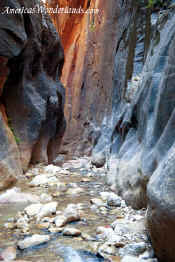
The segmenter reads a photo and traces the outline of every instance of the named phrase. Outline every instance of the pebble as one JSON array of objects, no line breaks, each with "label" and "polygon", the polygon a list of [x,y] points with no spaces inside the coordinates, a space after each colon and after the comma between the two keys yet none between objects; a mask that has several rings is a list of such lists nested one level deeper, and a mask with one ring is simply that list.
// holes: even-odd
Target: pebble
[{"label": "pebble", "polygon": [[34,246],[44,243],[48,242],[50,239],[51,238],[47,235],[42,235],[36,234],[30,237],[28,237],[23,240],[18,241],[17,245],[20,249],[24,249]]},{"label": "pebble", "polygon": [[[109,259],[110,262],[145,262],[158,262],[156,258],[151,257],[147,249],[147,244],[140,241],[145,241],[142,235],[132,228],[139,224],[144,216],[144,210],[136,211],[126,205],[125,201],[121,199],[118,195],[113,192],[100,192],[100,198],[95,196],[95,189],[100,190],[100,185],[94,184],[94,188],[89,189],[88,193],[91,199],[90,201],[92,205],[89,205],[89,200],[83,201],[79,196],[73,196],[84,192],[87,185],[86,182],[94,182],[89,177],[95,175],[100,176],[99,169],[94,174],[94,169],[86,173],[86,177],[80,175],[53,165],[45,167],[41,166],[30,170],[31,186],[45,186],[44,193],[41,194],[38,201],[34,204],[28,206],[16,216],[14,221],[8,221],[9,229],[13,229],[18,226],[17,234],[31,234],[23,240],[18,241],[17,245],[20,249],[24,249],[30,247],[46,242],[50,240],[50,236],[46,235],[36,235],[30,236],[33,231],[33,225],[35,231],[46,229],[53,234],[60,233],[64,236],[77,237],[76,241],[82,241],[82,244],[86,243],[87,246],[96,253],[100,253],[105,258]],[[88,233],[84,233],[74,227],[69,223],[80,220],[83,224],[83,219],[87,221],[86,225],[91,225],[91,214],[93,209],[94,212],[92,220],[96,221],[98,219],[97,214],[99,215],[99,226],[101,217],[103,226],[96,228],[97,236],[94,237],[89,234],[94,234],[93,230],[95,231],[94,225]],[[76,204],[69,204],[64,210],[63,208],[65,202],[63,198],[63,203],[59,210],[57,210],[58,205],[57,201],[53,202],[52,197],[61,197],[66,190],[69,195],[65,195],[65,200],[76,197],[79,197],[82,203]],[[79,166],[78,160],[69,163],[69,169]],[[69,177],[66,177],[66,183],[59,181],[58,173],[62,180],[64,175],[70,175],[71,179],[69,182]],[[111,226],[107,224],[111,222],[110,217],[116,219]],[[88,218],[87,208],[92,209]],[[101,214],[106,215],[106,227],[104,224],[105,219]],[[71,239],[65,238],[66,246],[68,240],[70,244]],[[85,183],[81,184],[82,188],[78,186],[80,181]],[[104,173],[105,170],[100,171]],[[116,256],[120,254],[121,257]]]},{"label": "pebble", "polygon": [[120,207],[121,205],[121,198],[117,197],[113,198],[115,197],[109,197],[107,201],[107,204],[110,206]]},{"label": "pebble", "polygon": [[53,195],[51,196],[55,197],[59,197],[61,194],[61,192],[55,192],[51,194]]},{"label": "pebble", "polygon": [[132,256],[124,256],[122,260],[120,261],[123,262],[143,262],[143,261],[136,257]]},{"label": "pebble", "polygon": [[42,203],[47,203],[52,201],[52,196],[50,196],[50,195],[46,193],[42,193],[40,196],[40,199]]},{"label": "pebble", "polygon": [[119,206],[121,206],[121,202],[122,200],[119,196],[112,192],[101,192],[100,195],[103,200],[106,201],[109,206],[121,207]]},{"label": "pebble", "polygon": [[5,222],[4,227],[11,230],[17,228],[17,227],[16,223],[10,222],[7,223],[6,224]]},{"label": "pebble", "polygon": [[80,236],[81,235],[81,231],[75,228],[71,227],[66,227],[63,231],[63,235],[68,236]]},{"label": "pebble", "polygon": [[156,259],[149,259],[147,260],[139,258],[135,256],[129,256],[127,255],[123,257],[121,261],[122,262],[158,262],[158,260]]},{"label": "pebble", "polygon": [[74,195],[82,193],[84,190],[82,188],[78,187],[74,188],[69,188],[67,192],[67,194]]},{"label": "pebble", "polygon": [[28,221],[26,221],[24,217],[20,217],[17,221],[16,224],[18,229],[19,228],[21,229],[28,228],[30,227]]},{"label": "pebble", "polygon": [[47,230],[49,230],[49,232],[54,233],[61,233],[62,232],[64,228],[62,227],[51,227]]},{"label": "pebble", "polygon": [[81,182],[91,182],[91,179],[89,178],[82,178]]},{"label": "pebble", "polygon": [[44,168],[44,171],[51,174],[55,174],[61,171],[63,169],[60,167],[56,166],[52,164],[47,166]]},{"label": "pebble", "polygon": [[4,203],[35,203],[39,202],[39,197],[35,195],[27,193],[22,193],[20,189],[15,187],[15,188],[10,189],[6,191],[0,195],[0,202],[1,204]]},{"label": "pebble", "polygon": [[27,214],[29,216],[36,216],[39,212],[41,209],[43,205],[41,204],[34,204],[27,206],[24,210]]},{"label": "pebble", "polygon": [[99,254],[103,255],[102,254],[104,253],[110,255],[116,255],[117,250],[116,250],[115,246],[111,245],[107,243],[104,243],[104,244],[100,246],[98,250]]},{"label": "pebble", "polygon": [[66,175],[70,175],[70,171],[65,169],[62,169],[60,172],[60,174]]},{"label": "pebble", "polygon": [[53,202],[46,204],[42,206],[40,210],[38,215],[37,216],[37,221],[40,221],[42,217],[43,218],[44,216],[48,216],[56,213],[56,211],[58,203],[56,202]]},{"label": "pebble", "polygon": [[134,243],[128,244],[123,248],[119,250],[120,257],[121,256],[128,255],[134,256],[138,256],[143,253],[146,249],[146,244],[143,242],[139,242],[141,243]]},{"label": "pebble", "polygon": [[86,240],[87,241],[96,241],[96,238],[91,236],[90,235],[86,233],[82,233],[81,235],[82,239]]},{"label": "pebble", "polygon": [[99,228],[98,226],[96,230],[97,234],[103,234],[108,235],[112,233],[113,233],[113,229],[109,226],[108,227],[104,227],[100,226]]},{"label": "pebble", "polygon": [[140,258],[145,259],[154,258],[154,251],[151,247],[151,249],[147,250],[142,254],[141,253]]},{"label": "pebble", "polygon": [[56,185],[57,189],[55,189],[62,192],[66,192],[67,190],[67,188],[66,183],[60,182],[56,183]]},{"label": "pebble", "polygon": [[41,223],[46,223],[44,222],[53,223],[54,221],[54,217],[44,217],[41,219]]},{"label": "pebble", "polygon": [[5,261],[11,261],[15,259],[16,257],[16,248],[14,247],[9,247],[5,249],[5,251],[4,249],[0,255],[3,259]]},{"label": "pebble", "polygon": [[37,224],[37,228],[42,229],[48,229],[50,225],[50,223],[49,222],[45,222],[43,223]]},{"label": "pebble", "polygon": [[47,175],[37,175],[37,176],[33,178],[31,182],[28,184],[31,186],[39,186],[47,184],[56,183],[58,182],[58,179],[54,176],[50,177]]},{"label": "pebble", "polygon": [[78,209],[78,206],[73,204],[69,204],[65,210],[64,211],[64,215],[67,219],[67,223],[77,221],[81,220],[80,219],[80,213]]},{"label": "pebble", "polygon": [[64,226],[64,224],[65,226],[67,222],[67,218],[65,216],[61,215],[55,217],[54,222],[57,228],[58,227],[59,228]]},{"label": "pebble", "polygon": [[101,207],[105,206],[105,204],[102,200],[97,198],[94,198],[90,200],[91,204],[93,204],[99,207]]},{"label": "pebble", "polygon": [[25,228],[21,228],[21,233],[25,235],[30,235],[30,227],[23,227]]},{"label": "pebble", "polygon": [[111,262],[121,262],[121,258],[118,256],[108,256],[108,261]]}]

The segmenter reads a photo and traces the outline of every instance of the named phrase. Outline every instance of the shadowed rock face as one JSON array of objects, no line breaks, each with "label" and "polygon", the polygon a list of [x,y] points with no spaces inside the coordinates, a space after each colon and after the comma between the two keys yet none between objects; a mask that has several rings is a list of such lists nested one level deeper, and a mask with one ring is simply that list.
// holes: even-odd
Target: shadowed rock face
[{"label": "shadowed rock face", "polygon": [[93,0],[89,1],[84,1],[80,0],[74,1],[66,1],[61,0],[57,1],[50,1],[52,6],[59,4],[60,7],[65,7],[67,6],[79,8],[80,6],[85,10],[93,8],[99,9],[99,14],[61,14],[58,16],[53,16],[53,19],[61,38],[65,53],[65,62],[61,79],[64,84],[66,91],[66,95],[65,114],[67,122],[67,128],[62,149],[62,151],[77,155],[90,154],[100,134],[100,126],[104,117],[111,109],[111,92],[113,83],[112,79],[113,75],[116,44],[116,29],[120,26],[117,21],[117,17],[121,9],[121,1],[107,1],[103,0],[97,1]]},{"label": "shadowed rock face", "polygon": [[[70,15],[62,16],[54,20],[57,25],[62,24],[61,35],[67,58],[64,66],[62,79],[66,87],[66,116],[68,120],[68,127],[65,140],[71,152],[84,153],[89,153],[94,145],[93,154],[93,162],[104,162],[104,154],[109,169],[106,179],[127,202],[136,208],[148,207],[148,225],[152,241],[156,254],[161,262],[165,261],[170,262],[174,261],[175,254],[173,245],[175,240],[172,233],[175,229],[174,218],[175,203],[174,194],[174,112],[175,105],[174,92],[174,49],[175,45],[174,38],[174,31],[175,15],[174,8],[170,8],[159,14],[155,12],[151,14],[149,9],[134,4],[135,1],[108,1],[105,6],[105,1],[95,1],[89,1],[91,7],[95,6],[103,10],[102,17],[95,16],[95,28],[91,31],[89,27],[89,21],[87,16],[83,15],[76,18]],[[70,21],[74,21],[70,33],[68,25]],[[66,4],[62,0],[57,3]]]},{"label": "shadowed rock face", "polygon": [[[60,78],[64,61],[64,56],[58,35],[48,15],[42,14],[2,14],[5,6],[12,8],[32,8],[41,3],[37,0],[28,1],[16,0],[11,1],[3,0],[0,4],[1,13],[0,18],[0,92],[0,101],[3,106],[1,111],[4,118],[1,118],[1,131],[5,135],[1,137],[1,143],[6,147],[2,152],[2,146],[0,149],[0,154],[2,170],[13,168],[16,175],[21,174],[21,169],[26,170],[30,162],[47,162],[52,160],[57,153],[65,127],[65,123],[63,111],[64,103],[64,89],[59,79]],[[9,142],[8,132],[12,140]],[[6,130],[2,127],[6,125]],[[13,146],[13,150],[9,149]]]}]

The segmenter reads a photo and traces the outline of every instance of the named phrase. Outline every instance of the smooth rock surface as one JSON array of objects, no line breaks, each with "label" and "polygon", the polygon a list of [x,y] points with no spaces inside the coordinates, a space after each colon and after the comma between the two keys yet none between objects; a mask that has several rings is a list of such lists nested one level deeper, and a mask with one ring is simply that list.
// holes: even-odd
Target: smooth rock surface
[{"label": "smooth rock surface", "polygon": [[31,202],[35,203],[40,202],[40,200],[38,196],[30,194],[31,193],[25,193],[21,192],[19,188],[12,188],[14,189],[10,189],[0,195],[0,203],[30,203]]},{"label": "smooth rock surface", "polygon": [[[1,36],[0,43],[0,62],[2,65],[0,71],[0,97],[3,98],[0,102],[1,143],[4,143],[0,147],[0,168],[3,175],[11,175],[18,176],[22,175],[22,169],[26,171],[30,162],[45,162],[56,157],[57,151],[55,144],[59,147],[65,127],[65,123],[63,110],[64,104],[64,89],[59,79],[64,61],[64,55],[60,40],[52,23],[48,15],[39,13],[35,14],[24,13],[16,15],[3,14],[4,8],[8,6],[15,10],[23,7],[29,9],[41,4],[39,0],[34,0],[29,2],[14,0],[5,0],[0,2],[0,32]],[[51,60],[48,67],[48,61]],[[54,60],[50,57],[54,56]]]},{"label": "smooth rock surface", "polygon": [[7,248],[0,253],[0,255],[3,259],[5,261],[12,261],[16,259],[16,254],[17,252],[15,247],[9,247]]},{"label": "smooth rock surface", "polygon": [[39,212],[41,209],[43,205],[41,204],[33,204],[29,206],[24,209],[28,216],[36,216]]},{"label": "smooth rock surface", "polygon": [[42,205],[41,209],[40,209],[38,214],[37,215],[37,221],[40,221],[43,217],[48,216],[54,214],[56,214],[56,211],[58,204],[57,202],[53,202],[49,203]]},{"label": "smooth rock surface", "polygon": [[20,249],[24,249],[34,246],[44,243],[48,242],[50,239],[51,238],[47,235],[38,235],[36,234],[30,237],[28,237],[23,240],[18,241],[18,243],[17,244]]},{"label": "smooth rock surface", "polygon": [[63,231],[63,235],[68,236],[80,236],[81,235],[81,231],[75,228],[71,227],[66,227]]}]

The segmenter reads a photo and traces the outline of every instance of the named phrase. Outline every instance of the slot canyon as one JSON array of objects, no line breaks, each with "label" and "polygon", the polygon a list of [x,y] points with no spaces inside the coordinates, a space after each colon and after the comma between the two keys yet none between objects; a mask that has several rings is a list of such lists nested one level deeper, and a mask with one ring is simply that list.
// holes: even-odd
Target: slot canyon
[{"label": "slot canyon", "polygon": [[175,119],[175,0],[170,0],[18,0],[0,0],[0,237],[0,261],[45,262],[175,262],[174,234],[175,226],[175,145],[174,141]]}]

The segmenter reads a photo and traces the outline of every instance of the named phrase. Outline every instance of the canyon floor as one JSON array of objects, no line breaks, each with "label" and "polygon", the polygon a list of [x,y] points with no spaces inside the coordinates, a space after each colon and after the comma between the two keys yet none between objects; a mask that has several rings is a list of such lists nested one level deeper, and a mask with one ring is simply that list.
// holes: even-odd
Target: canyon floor
[{"label": "canyon floor", "polygon": [[123,262],[155,262],[158,260],[154,256],[145,226],[145,209],[135,211],[130,207],[105,184],[105,180],[106,168],[97,168],[91,165],[90,159],[86,158],[81,158],[64,162],[61,166],[55,165],[39,165],[31,167],[28,171],[15,187],[6,191],[0,195],[0,234],[1,260],[8,261],[14,261],[59,262],[63,261],[68,262],[96,262],[100,261]]}]

